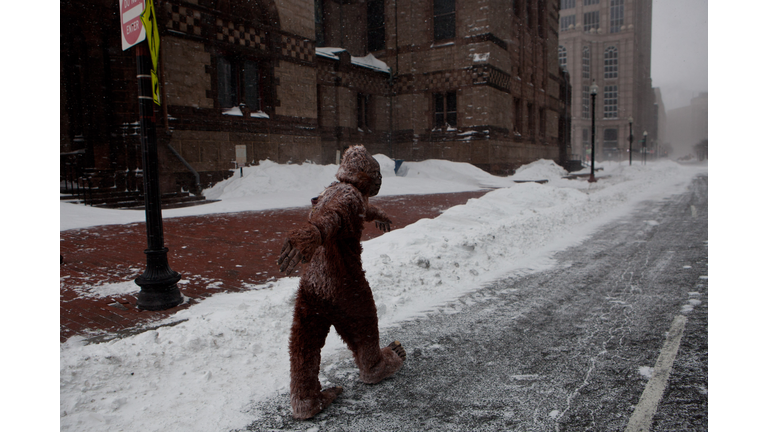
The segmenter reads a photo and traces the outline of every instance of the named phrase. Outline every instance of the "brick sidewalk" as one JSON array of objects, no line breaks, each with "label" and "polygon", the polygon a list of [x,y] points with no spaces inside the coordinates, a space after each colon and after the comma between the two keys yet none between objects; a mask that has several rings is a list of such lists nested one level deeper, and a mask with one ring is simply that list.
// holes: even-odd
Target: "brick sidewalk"
[{"label": "brick sidewalk", "polygon": [[[131,281],[143,273],[146,263],[144,250],[147,246],[145,224],[111,225],[60,232],[60,250],[64,260],[60,267],[60,342],[74,335],[95,336],[124,331],[162,319],[215,293],[243,291],[281,276],[277,270],[276,259],[287,231],[306,220],[310,206],[300,208],[206,215],[164,219],[164,235],[170,268],[182,274],[179,289],[189,301],[175,308],[163,311],[142,311],[137,308],[135,295],[100,295],[97,287],[108,284]],[[426,195],[410,195],[375,198],[370,201],[383,209],[393,221],[393,229],[398,229],[424,218],[434,218],[446,209],[484,195],[487,191]],[[363,241],[381,235],[372,224],[366,224]]]}]

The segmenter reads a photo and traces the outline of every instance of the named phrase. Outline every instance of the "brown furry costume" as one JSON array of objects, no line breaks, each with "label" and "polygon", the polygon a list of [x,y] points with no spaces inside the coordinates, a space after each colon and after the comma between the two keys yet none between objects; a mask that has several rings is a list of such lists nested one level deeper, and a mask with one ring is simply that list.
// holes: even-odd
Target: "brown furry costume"
[{"label": "brown furry costume", "polygon": [[336,387],[322,391],[318,377],[321,349],[332,324],[352,352],[363,383],[374,384],[394,374],[402,367],[406,354],[398,341],[380,349],[376,306],[362,267],[360,242],[364,222],[374,221],[381,230],[389,231],[391,222],[381,210],[369,204],[368,197],[377,195],[381,184],[379,165],[363,146],[354,146],[346,151],[336,176],[339,181],[332,184],[314,201],[307,225],[289,232],[278,262],[280,270],[290,274],[299,262],[310,262],[299,283],[289,344],[291,368],[291,403],[294,418],[310,419],[330,404],[343,389]]}]

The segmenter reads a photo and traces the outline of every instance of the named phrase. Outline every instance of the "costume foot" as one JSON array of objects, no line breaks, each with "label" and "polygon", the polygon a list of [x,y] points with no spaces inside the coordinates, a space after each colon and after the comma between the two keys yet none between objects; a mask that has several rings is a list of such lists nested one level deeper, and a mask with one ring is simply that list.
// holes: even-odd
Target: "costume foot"
[{"label": "costume foot", "polygon": [[300,420],[306,420],[315,416],[331,404],[343,390],[342,387],[332,387],[322,391],[319,399],[313,400],[298,400],[291,397],[291,403],[293,411],[293,418]]},{"label": "costume foot", "polygon": [[404,361],[405,361],[406,357],[406,352],[399,341],[394,341],[388,345],[388,349],[389,348],[393,351]]}]

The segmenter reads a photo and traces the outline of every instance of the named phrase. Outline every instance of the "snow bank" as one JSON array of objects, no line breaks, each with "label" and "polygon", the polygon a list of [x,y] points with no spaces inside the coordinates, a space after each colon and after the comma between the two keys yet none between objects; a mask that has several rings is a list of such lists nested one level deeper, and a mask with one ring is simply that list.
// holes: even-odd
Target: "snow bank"
[{"label": "snow bank", "polygon": [[[338,165],[319,165],[307,162],[303,164],[277,164],[268,160],[261,160],[258,165],[243,168],[241,178],[239,169],[229,178],[202,192],[207,199],[220,201],[208,204],[163,211],[163,218],[169,218],[231,212],[254,211],[305,206],[327,186],[334,181]],[[381,154],[374,156],[380,163],[384,180],[379,196],[444,193],[471,191],[492,187],[508,187],[515,183],[509,178],[494,176],[470,164],[436,160],[429,160],[421,162],[405,162],[396,177],[394,169],[395,161]],[[145,221],[144,210],[119,210],[95,208],[77,204],[60,203],[60,231],[109,224],[125,224]]]},{"label": "snow bank", "polygon": [[[548,184],[522,183],[490,176],[468,166],[440,161],[406,163],[409,168],[405,178],[385,172],[384,185],[413,191],[421,181],[426,190],[451,181],[472,188],[513,183],[449,210],[434,219],[426,219],[363,243],[363,262],[378,307],[381,327],[391,326],[435,308],[502,275],[515,275],[548,268],[552,253],[576,244],[604,223],[629,213],[638,202],[683,192],[694,176],[707,171],[705,167],[683,166],[667,161],[629,167],[624,164],[607,164],[600,176],[609,176],[594,184],[560,179],[549,161],[541,161],[522,168],[513,177],[550,178]],[[293,299],[298,277],[280,279],[247,292],[217,294],[162,321],[161,326],[137,335],[86,346],[82,338],[72,338],[60,346],[60,422],[62,431],[147,430],[223,431],[244,427],[254,420],[253,404],[278,394],[288,402],[289,369],[287,347]],[[329,183],[328,173],[335,168],[305,165],[288,168],[266,164],[241,180],[231,179],[210,190],[226,202],[293,187],[315,178],[312,183],[320,189]],[[350,356],[333,332],[323,350],[323,368]],[[291,178],[280,176],[289,169],[302,180],[293,185]],[[377,156],[384,169],[395,162]],[[270,179],[259,177],[270,170],[277,170]],[[246,184],[259,185],[259,191],[249,190]],[[445,175],[449,168],[455,177]],[[323,385],[329,384],[321,373]]]}]

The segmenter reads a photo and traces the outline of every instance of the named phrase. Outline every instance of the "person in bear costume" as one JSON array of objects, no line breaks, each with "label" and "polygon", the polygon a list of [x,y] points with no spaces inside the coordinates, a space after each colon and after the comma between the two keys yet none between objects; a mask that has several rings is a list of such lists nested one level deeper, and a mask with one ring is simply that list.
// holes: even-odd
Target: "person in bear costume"
[{"label": "person in bear costume", "polygon": [[329,186],[315,199],[307,223],[289,232],[278,260],[280,271],[290,275],[299,263],[309,263],[300,279],[295,305],[289,344],[291,405],[294,419],[309,419],[323,410],[342,392],[341,386],[322,390],[318,377],[321,351],[332,324],[353,354],[361,382],[375,384],[396,373],[402,366],[406,357],[405,351],[398,340],[381,349],[379,342],[377,311],[371,290],[364,274],[361,257],[362,247],[360,243],[364,222],[374,221],[377,227],[387,233],[390,229],[391,221],[381,210],[369,203],[368,198],[378,194],[381,184],[380,164],[361,146],[352,146],[345,152],[336,176],[338,180]]}]

